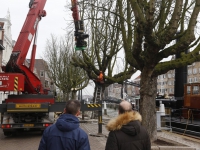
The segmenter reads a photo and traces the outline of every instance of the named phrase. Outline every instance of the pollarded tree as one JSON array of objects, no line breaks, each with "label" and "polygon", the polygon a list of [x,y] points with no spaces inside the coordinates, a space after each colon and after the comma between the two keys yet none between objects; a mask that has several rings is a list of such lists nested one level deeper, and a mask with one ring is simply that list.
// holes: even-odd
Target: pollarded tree
[{"label": "pollarded tree", "polygon": [[[119,20],[118,16],[116,16],[109,12],[102,11],[101,7],[102,8],[106,8],[110,10],[115,11],[117,6],[113,5],[115,1],[100,0],[102,1],[96,0],[91,0],[87,1],[79,1],[80,7],[81,12],[85,21],[85,25],[86,31],[89,35],[88,46],[87,50],[81,51],[82,57],[78,59],[73,57],[73,65],[78,66],[84,69],[87,73],[90,79],[95,80],[98,76],[101,70],[104,75],[104,83],[102,86],[104,91],[105,87],[111,84],[116,83],[121,83],[125,80],[130,78],[135,71],[135,68],[130,66],[127,62],[122,62],[124,55],[122,48],[122,36],[120,36]],[[119,62],[123,63],[123,67],[116,71],[115,70],[115,64]]]},{"label": "pollarded tree", "polygon": [[[131,66],[141,71],[140,94],[140,112],[143,118],[142,124],[147,127],[147,128],[152,140],[156,140],[156,112],[155,101],[157,89],[157,76],[165,73],[170,70],[186,66],[200,59],[199,51],[200,51],[199,39],[200,39],[198,31],[199,22],[200,0],[117,0],[116,5],[119,13],[112,13],[119,17],[121,33],[123,41],[123,45],[126,56],[126,59]],[[160,61],[173,55],[180,55],[178,59],[162,62]],[[103,9],[105,11],[111,11]],[[191,49],[192,51],[187,51]]]},{"label": "pollarded tree", "polygon": [[74,54],[72,46],[73,41],[71,39],[72,36],[68,35],[65,39],[65,40],[62,39],[58,40],[55,36],[51,35],[51,39],[47,40],[44,58],[47,63],[48,71],[48,75],[54,83],[57,88],[61,91],[62,91],[63,98],[64,100],[68,100],[70,98],[75,99],[76,97],[76,92],[84,88],[88,85],[89,79],[87,76],[86,72],[82,69],[78,67],[74,67],[70,62],[72,57],[79,57]]}]

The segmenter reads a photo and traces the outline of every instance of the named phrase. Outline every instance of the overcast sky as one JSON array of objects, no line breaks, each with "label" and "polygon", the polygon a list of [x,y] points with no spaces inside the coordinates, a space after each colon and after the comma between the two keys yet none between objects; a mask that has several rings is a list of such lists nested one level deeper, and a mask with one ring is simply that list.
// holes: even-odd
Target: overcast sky
[{"label": "overcast sky", "polygon": [[[72,21],[73,19],[71,13],[72,15],[72,13],[69,7],[68,9],[67,7],[68,11],[66,11],[66,0],[47,0],[46,3],[44,10],[46,10],[47,14],[47,16],[42,18],[42,19],[39,24],[37,47],[36,58],[40,58],[43,56],[43,52],[45,47],[46,41],[50,36],[50,34],[54,34],[57,36],[64,36],[65,32],[64,28],[65,29],[67,25],[67,21]],[[1,5],[0,12],[0,18],[4,18],[7,14],[8,9],[10,12],[11,21],[12,25],[11,27],[12,37],[13,40],[17,40],[19,34],[23,25],[29,10],[28,3],[29,5],[29,0],[0,0]],[[30,57],[30,49],[27,57]]]}]

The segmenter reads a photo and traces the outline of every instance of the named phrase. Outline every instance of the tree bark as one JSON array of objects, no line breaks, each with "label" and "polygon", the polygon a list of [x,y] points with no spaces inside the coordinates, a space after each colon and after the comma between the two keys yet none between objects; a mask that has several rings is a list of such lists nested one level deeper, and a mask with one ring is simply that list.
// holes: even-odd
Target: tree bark
[{"label": "tree bark", "polygon": [[73,90],[72,93],[72,99],[77,99],[76,95],[77,91],[75,90]]},{"label": "tree bark", "polygon": [[142,124],[147,130],[149,134],[152,141],[155,141],[157,138],[157,131],[156,126],[157,128],[156,121],[156,104],[155,100],[157,91],[157,78],[155,77],[151,77],[150,72],[152,71],[147,69],[145,70],[144,68],[144,70],[141,74],[141,79],[140,86],[141,84],[140,95],[140,106],[139,110],[142,116]]}]

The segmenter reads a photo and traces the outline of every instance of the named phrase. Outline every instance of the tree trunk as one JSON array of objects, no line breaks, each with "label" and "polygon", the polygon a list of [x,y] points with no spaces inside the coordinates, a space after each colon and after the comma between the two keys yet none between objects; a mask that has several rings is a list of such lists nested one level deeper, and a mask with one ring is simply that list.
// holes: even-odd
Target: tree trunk
[{"label": "tree trunk", "polygon": [[76,94],[76,92],[78,91],[74,90],[72,92],[72,99],[77,99]]},{"label": "tree trunk", "polygon": [[66,93],[63,92],[63,100],[61,101],[65,102],[69,100],[69,96],[70,96],[68,92]]},{"label": "tree trunk", "polygon": [[157,90],[157,77],[151,77],[151,70],[146,69],[146,72],[144,69],[142,73],[141,72],[140,93],[140,106],[139,110],[142,116],[142,124],[147,130],[150,136],[151,140],[151,141],[155,141],[157,139],[157,135],[156,112],[156,102],[155,102]]}]

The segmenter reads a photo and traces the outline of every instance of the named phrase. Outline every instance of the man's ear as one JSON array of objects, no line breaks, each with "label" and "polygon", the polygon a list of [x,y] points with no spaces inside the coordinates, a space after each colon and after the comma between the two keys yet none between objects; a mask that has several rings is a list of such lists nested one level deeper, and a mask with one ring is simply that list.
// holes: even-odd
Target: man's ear
[{"label": "man's ear", "polygon": [[66,113],[66,108],[64,108],[64,113]]},{"label": "man's ear", "polygon": [[76,115],[77,116],[81,115],[80,114],[80,110],[79,110]]}]

